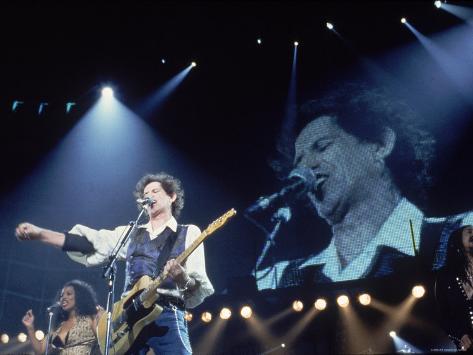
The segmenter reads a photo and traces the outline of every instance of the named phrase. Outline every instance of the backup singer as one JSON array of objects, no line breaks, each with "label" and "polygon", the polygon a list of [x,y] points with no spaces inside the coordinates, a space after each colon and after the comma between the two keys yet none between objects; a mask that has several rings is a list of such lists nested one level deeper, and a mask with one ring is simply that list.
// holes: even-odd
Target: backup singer
[{"label": "backup singer", "polygon": [[97,306],[97,299],[94,291],[90,285],[80,280],[73,280],[68,282],[64,285],[57,298],[59,306],[56,310],[56,314],[53,319],[54,323],[52,333],[47,337],[41,341],[37,340],[35,336],[34,315],[32,309],[28,310],[22,320],[27,330],[35,354],[41,354],[45,353],[46,347],[46,339],[50,339],[50,346],[48,351],[50,354],[69,355],[78,355],[101,354],[98,350],[96,333],[97,323],[98,319],[102,312],[101,307]]},{"label": "backup singer", "polygon": [[[134,353],[145,354],[150,348],[157,354],[192,354],[185,317],[185,308],[194,308],[215,291],[206,273],[204,251],[202,244],[189,256],[184,265],[178,264],[174,259],[202,233],[196,225],[181,225],[176,221],[184,205],[184,193],[180,181],[174,177],[165,173],[144,175],[138,182],[134,192],[136,199],[150,198],[156,201],[145,207],[149,219],[147,223],[139,226],[119,254],[119,258],[126,260],[126,269],[125,292],[130,290],[142,276],[147,275],[153,278],[157,276],[157,270],[160,253],[169,245],[173,246],[164,267],[164,271],[169,273],[169,277],[159,290],[162,296],[159,300],[164,308],[163,313],[151,324],[143,329],[140,341],[135,343],[130,351]],[[61,233],[41,228],[29,223],[21,223],[16,230],[16,236],[21,240],[38,240],[44,243],[58,247],[67,252],[71,259],[87,266],[94,266],[105,262],[120,238],[128,227],[120,226],[112,230],[97,230],[81,225],[76,225],[67,233]]]},{"label": "backup singer", "polygon": [[442,326],[459,350],[473,351],[473,269],[473,226],[468,225],[460,228],[454,231],[449,238],[447,256],[445,267],[440,270],[438,274],[435,287],[436,297],[440,312]]}]

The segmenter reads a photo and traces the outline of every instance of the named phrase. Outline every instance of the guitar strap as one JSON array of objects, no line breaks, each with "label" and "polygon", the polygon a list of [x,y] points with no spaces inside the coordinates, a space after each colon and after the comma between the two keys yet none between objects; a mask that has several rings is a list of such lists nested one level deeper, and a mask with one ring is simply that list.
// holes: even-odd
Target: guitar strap
[{"label": "guitar strap", "polygon": [[181,231],[181,227],[179,224],[175,233],[171,229],[167,228],[163,233],[167,233],[165,244],[160,253],[157,261],[155,274],[154,277],[156,277],[161,271],[164,265],[168,260],[169,256],[175,245],[178,238],[177,238]]}]

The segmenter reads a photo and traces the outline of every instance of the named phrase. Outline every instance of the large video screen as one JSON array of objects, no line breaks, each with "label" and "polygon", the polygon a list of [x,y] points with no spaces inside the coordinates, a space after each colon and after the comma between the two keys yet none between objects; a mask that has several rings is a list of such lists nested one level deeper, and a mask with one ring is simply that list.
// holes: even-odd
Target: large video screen
[{"label": "large video screen", "polygon": [[418,267],[437,271],[445,262],[448,238],[453,231],[466,224],[473,224],[473,213],[468,211],[437,217],[427,216],[425,206],[428,202],[428,192],[434,178],[432,168],[438,155],[435,137],[422,125],[417,113],[390,90],[357,82],[342,83],[301,105],[281,136],[286,145],[282,147],[280,157],[273,161],[275,171],[282,176],[281,191],[259,200],[247,210],[248,217],[257,224],[267,237],[255,266],[255,273],[258,289],[271,289],[317,283],[337,282],[382,277],[413,270]]}]

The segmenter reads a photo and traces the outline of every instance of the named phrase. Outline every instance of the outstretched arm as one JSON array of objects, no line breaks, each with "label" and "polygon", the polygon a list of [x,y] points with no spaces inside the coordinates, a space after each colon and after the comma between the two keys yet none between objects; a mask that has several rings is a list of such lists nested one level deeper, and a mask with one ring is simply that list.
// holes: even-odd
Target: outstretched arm
[{"label": "outstretched arm", "polygon": [[20,240],[37,240],[41,242],[61,249],[64,245],[65,239],[65,235],[66,234],[42,228],[30,223],[26,222],[18,225],[15,231],[15,236]]},{"label": "outstretched arm", "polygon": [[[97,230],[78,224],[73,227],[69,232],[63,233],[58,232],[39,227],[27,222],[18,225],[15,231],[16,238],[23,241],[33,240],[37,240],[43,243],[59,248],[68,253],[69,257],[75,261],[88,266],[94,266],[105,262],[112,251],[129,226],[120,226],[112,230]],[[126,255],[126,246],[119,254],[119,259],[125,259]]]},{"label": "outstretched arm", "polygon": [[86,238],[79,235],[75,235],[70,233],[62,233],[38,227],[29,223],[21,223],[16,229],[15,234],[18,239],[23,241],[32,240],[37,240],[41,242],[61,249],[66,252],[71,251],[76,252],[80,252],[84,254],[92,254],[95,250],[93,244],[86,239]]}]

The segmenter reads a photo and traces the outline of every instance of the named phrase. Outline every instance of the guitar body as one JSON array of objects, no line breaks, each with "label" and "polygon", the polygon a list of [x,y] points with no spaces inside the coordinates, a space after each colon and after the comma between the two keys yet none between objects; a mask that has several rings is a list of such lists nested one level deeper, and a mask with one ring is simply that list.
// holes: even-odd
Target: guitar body
[{"label": "guitar body", "polygon": [[[162,312],[163,308],[156,304],[146,308],[142,305],[135,307],[134,300],[151,284],[152,280],[149,276],[142,276],[136,283],[127,296],[114,304],[111,320],[113,325],[112,328],[110,348],[109,354],[114,355],[120,355],[124,354],[128,351],[135,341],[144,327],[154,321]],[[107,328],[107,312],[100,317],[97,327],[97,337],[101,353],[105,355]]]}]

